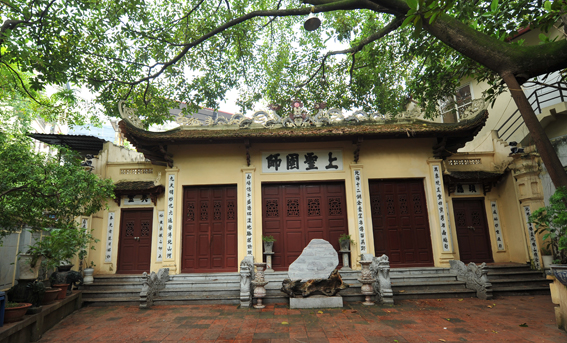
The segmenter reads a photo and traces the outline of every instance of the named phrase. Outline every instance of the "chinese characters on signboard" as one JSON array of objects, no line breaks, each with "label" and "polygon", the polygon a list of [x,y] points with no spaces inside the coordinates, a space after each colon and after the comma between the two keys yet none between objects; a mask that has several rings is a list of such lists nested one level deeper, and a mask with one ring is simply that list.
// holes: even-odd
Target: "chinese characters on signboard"
[{"label": "chinese characters on signboard", "polygon": [[262,152],[262,171],[266,173],[310,172],[333,171],[343,171],[343,166],[342,151],[338,150],[312,150],[308,151],[288,151],[266,152]]},{"label": "chinese characters on signboard", "polygon": [[456,184],[455,190],[453,194],[456,195],[477,195],[481,194],[482,189],[480,184]]},{"label": "chinese characters on signboard", "polygon": [[112,238],[114,227],[114,223],[115,213],[113,212],[109,212],[107,231],[107,240],[105,250],[105,262],[111,262],[112,260]]},{"label": "chinese characters on signboard", "polygon": [[441,233],[443,252],[451,252],[451,243],[449,240],[449,229],[447,223],[448,223],[448,219],[445,214],[445,211],[443,199],[443,188],[441,182],[441,174],[439,165],[433,165],[433,179],[436,198],[436,202],[438,209],[438,211]]},{"label": "chinese characters on signboard", "polygon": [[502,230],[499,219],[499,215],[496,201],[491,201],[491,209],[493,220],[494,225],[495,235],[497,242],[497,247],[499,251],[501,251],[505,250],[503,240]]},{"label": "chinese characters on signboard", "polygon": [[252,213],[252,173],[248,172],[245,175],[245,186],[246,208],[246,247],[247,247],[246,251],[249,256],[253,255],[252,234],[253,230]]},{"label": "chinese characters on signboard", "polygon": [[534,263],[537,269],[540,269],[540,264],[539,255],[537,247],[536,238],[534,230],[533,225],[532,223],[529,223],[529,218],[531,214],[531,211],[529,206],[524,206],[524,211],[528,228],[530,241],[529,243],[532,250]]},{"label": "chinese characters on signboard", "polygon": [[88,227],[88,219],[86,218],[82,218],[81,223],[81,228],[83,229],[87,229]]},{"label": "chinese characters on signboard", "polygon": [[168,180],[167,207],[167,219],[166,242],[166,251],[165,253],[166,259],[173,259],[173,227],[174,205],[174,197],[175,179],[175,175],[171,174],[168,176]]},{"label": "chinese characters on signboard", "polygon": [[159,211],[158,214],[158,230],[157,251],[157,255],[156,259],[157,263],[162,261],[163,251],[163,244],[164,224],[165,218],[164,211]]},{"label": "chinese characters on signboard", "polygon": [[137,195],[135,196],[124,196],[122,200],[122,204],[125,206],[143,205],[152,204],[150,197],[147,195]]},{"label": "chinese characters on signboard", "polygon": [[361,253],[367,253],[367,247],[365,227],[364,218],[364,211],[362,197],[362,189],[361,170],[354,170],[355,193],[356,201],[356,206],[357,224],[359,235]]}]

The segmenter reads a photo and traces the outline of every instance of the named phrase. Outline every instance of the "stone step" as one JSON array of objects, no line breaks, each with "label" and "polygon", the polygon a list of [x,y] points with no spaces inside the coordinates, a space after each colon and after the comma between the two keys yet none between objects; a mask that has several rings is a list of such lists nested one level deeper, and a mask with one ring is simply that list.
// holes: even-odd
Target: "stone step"
[{"label": "stone step", "polygon": [[421,282],[404,282],[392,283],[392,289],[394,293],[398,292],[402,290],[409,292],[417,290],[432,290],[430,291],[438,290],[436,291],[454,290],[461,291],[461,289],[466,289],[464,281],[458,281],[453,281],[448,282],[444,281],[440,282],[435,281]]},{"label": "stone step", "polygon": [[180,274],[174,275],[170,275],[170,281],[180,281],[203,282],[240,282],[240,273],[229,272],[231,273],[209,273],[211,274],[203,273]]},{"label": "stone step", "polygon": [[166,282],[166,289],[181,288],[194,288],[199,289],[204,288],[208,288],[216,290],[231,289],[240,289],[240,281],[199,281],[175,280]]},{"label": "stone step", "polygon": [[504,264],[502,265],[487,265],[486,267],[488,271],[488,275],[489,274],[504,272],[515,272],[524,271],[528,271],[532,270],[529,264]]},{"label": "stone step", "polygon": [[510,279],[544,279],[544,274],[540,271],[536,271],[526,270],[524,271],[501,271],[487,274],[489,280],[491,281],[495,280]]},{"label": "stone step", "polygon": [[83,299],[106,298],[121,298],[139,297],[141,290],[141,288],[137,290],[134,289],[130,290],[119,289],[105,290],[83,290]]},{"label": "stone step", "polygon": [[517,286],[501,287],[493,288],[493,296],[497,297],[500,296],[515,296],[536,295],[550,295],[550,290],[549,285],[541,286],[537,286],[527,285],[529,286],[515,285]]},{"label": "stone step", "polygon": [[390,268],[390,275],[391,277],[399,275],[412,275],[435,274],[450,274],[450,268],[434,267],[419,267],[415,268]]},{"label": "stone step", "polygon": [[476,297],[476,291],[463,288],[454,288],[456,289],[442,290],[418,290],[406,291],[402,292],[402,290],[397,291],[395,290],[393,291],[394,295],[394,301],[404,299],[426,299],[449,298],[465,298]]},{"label": "stone step", "polygon": [[502,288],[510,287],[525,286],[548,287],[549,289],[549,284],[552,283],[552,280],[541,278],[535,279],[531,278],[525,279],[517,278],[519,279],[508,279],[490,280],[494,290]]},{"label": "stone step", "polygon": [[141,283],[145,280],[143,276],[141,275],[134,275],[114,274],[110,274],[108,275],[98,275],[94,276],[94,283],[110,283],[133,282],[137,282]]},{"label": "stone step", "polygon": [[113,283],[101,282],[99,283],[85,284],[81,287],[86,290],[104,290],[120,288],[121,289],[141,289],[142,285],[142,282],[117,282]]},{"label": "stone step", "polygon": [[424,282],[447,281],[447,282],[456,280],[456,274],[450,273],[444,273],[442,274],[430,274],[408,275],[392,275],[390,276],[392,284],[399,282]]}]

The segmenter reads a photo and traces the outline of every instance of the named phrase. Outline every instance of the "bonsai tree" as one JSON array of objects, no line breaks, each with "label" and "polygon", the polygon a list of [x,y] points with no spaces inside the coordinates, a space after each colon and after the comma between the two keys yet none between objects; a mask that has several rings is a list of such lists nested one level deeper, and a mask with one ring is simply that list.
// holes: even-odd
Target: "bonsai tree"
[{"label": "bonsai tree", "polygon": [[41,241],[37,241],[34,245],[30,246],[30,250],[37,254],[42,254],[46,259],[46,269],[56,268],[60,263],[71,264],[71,262],[77,255],[81,261],[86,257],[89,248],[94,249],[90,242],[98,242],[98,239],[93,238],[91,229],[90,231],[72,226],[67,228],[43,229],[46,234]]},{"label": "bonsai tree", "polygon": [[530,217],[530,222],[536,224],[536,233],[543,233],[543,239],[549,249],[554,257],[554,263],[567,264],[567,187],[559,187],[556,191],[550,198],[550,204],[535,211]]}]

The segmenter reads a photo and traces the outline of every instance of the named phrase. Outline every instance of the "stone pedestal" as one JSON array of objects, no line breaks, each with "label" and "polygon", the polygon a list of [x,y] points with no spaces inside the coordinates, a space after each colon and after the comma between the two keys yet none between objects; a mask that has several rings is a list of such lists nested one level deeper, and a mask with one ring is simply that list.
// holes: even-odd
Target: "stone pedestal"
[{"label": "stone pedestal", "polygon": [[274,272],[273,268],[272,267],[272,255],[274,255],[274,252],[264,252],[266,263],[267,266],[265,271],[266,273],[270,273]]},{"label": "stone pedestal", "polygon": [[290,298],[290,309],[300,309],[323,308],[343,308],[343,301],[342,297],[338,295],[334,296],[315,295],[304,298]]},{"label": "stone pedestal", "polygon": [[350,268],[349,259],[350,250],[342,250],[342,248],[339,252],[342,254],[343,263],[343,267],[340,269],[346,271],[351,271],[352,269]]},{"label": "stone pedestal", "polygon": [[254,266],[256,266],[257,271],[256,272],[256,279],[251,283],[255,286],[254,293],[254,297],[257,298],[257,304],[253,308],[261,309],[266,307],[262,302],[262,300],[266,294],[266,290],[264,287],[267,283],[264,278],[264,270],[266,266],[266,263],[255,263]]},{"label": "stone pedestal", "polygon": [[371,272],[369,268],[372,261],[359,261],[362,267],[361,274],[361,278],[357,280],[362,283],[361,292],[365,296],[365,300],[362,304],[369,306],[374,305],[374,301],[370,298],[375,294],[373,287],[374,279],[372,279]]}]

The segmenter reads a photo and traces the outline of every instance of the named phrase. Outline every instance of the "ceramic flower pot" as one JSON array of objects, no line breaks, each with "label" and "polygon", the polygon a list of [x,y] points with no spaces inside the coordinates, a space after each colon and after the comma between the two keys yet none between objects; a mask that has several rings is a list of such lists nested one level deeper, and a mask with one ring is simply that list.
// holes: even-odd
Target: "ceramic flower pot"
[{"label": "ceramic flower pot", "polygon": [[39,271],[41,264],[41,258],[36,261],[35,265],[31,265],[32,255],[21,254],[19,257],[18,265],[20,274],[18,279],[23,280],[34,280],[38,278]]},{"label": "ceramic flower pot", "polygon": [[21,303],[16,307],[6,308],[5,310],[4,319],[4,323],[9,323],[16,322],[22,320],[28,309],[28,308],[32,306],[32,304],[28,303]]},{"label": "ceramic flower pot", "polygon": [[58,296],[56,299],[58,300],[62,300],[66,298],[66,295],[69,284],[55,284],[51,286],[55,288],[60,288],[60,291]]},{"label": "ceramic flower pot", "polygon": [[84,284],[92,284],[94,280],[93,276],[94,270],[93,268],[87,268],[82,272],[84,272],[84,276],[83,281]]},{"label": "ceramic flower pot", "polygon": [[567,287],[567,265],[561,264],[552,264],[550,267],[553,274],[560,283],[561,283]]},{"label": "ceramic flower pot", "polygon": [[51,289],[46,289],[44,295],[43,299],[41,303],[43,305],[48,305],[54,302],[57,298],[61,292],[61,289],[59,288],[49,288]]},{"label": "ceramic flower pot", "polygon": [[264,241],[263,244],[265,253],[269,253],[273,252],[273,247],[274,243],[273,241],[269,242],[268,241]]},{"label": "ceramic flower pot", "polygon": [[59,272],[66,272],[71,270],[71,268],[75,265],[71,264],[66,264],[68,265],[61,265],[57,266],[58,273]]}]

